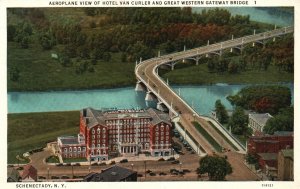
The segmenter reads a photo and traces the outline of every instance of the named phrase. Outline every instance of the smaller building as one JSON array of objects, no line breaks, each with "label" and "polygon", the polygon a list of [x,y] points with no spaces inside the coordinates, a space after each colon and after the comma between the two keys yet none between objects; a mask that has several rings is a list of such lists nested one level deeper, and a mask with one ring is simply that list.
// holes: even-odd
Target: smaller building
[{"label": "smaller building", "polygon": [[58,144],[57,142],[59,154],[63,157],[61,158],[85,158],[86,156],[86,150],[85,137],[81,134],[76,135],[78,136],[66,136],[58,137]]},{"label": "smaller building", "polygon": [[281,150],[290,148],[291,149],[293,148],[294,140],[293,132],[279,131],[281,132],[276,132],[272,135],[253,136],[249,137],[247,144],[247,153],[253,154],[264,153],[277,153]]},{"label": "smaller building", "polygon": [[111,167],[101,171],[101,173],[91,173],[86,176],[83,181],[86,182],[110,182],[127,181],[125,182],[132,181],[137,181],[137,172],[132,170],[121,167],[115,165]]},{"label": "smaller building", "polygon": [[20,182],[21,178],[19,173],[15,168],[11,167],[7,169],[7,182]]},{"label": "smaller building", "polygon": [[268,113],[258,114],[260,113],[250,113],[249,116],[249,120],[248,125],[251,129],[252,127],[253,133],[258,133],[263,132],[263,130],[267,122],[271,117],[272,119],[272,116]]},{"label": "smaller building", "polygon": [[277,165],[277,153],[258,153],[257,156],[258,156],[259,164],[260,168],[265,172],[268,172],[266,171],[271,169],[270,168],[276,169]]},{"label": "smaller building", "polygon": [[32,166],[33,165],[27,164],[29,165],[24,166],[23,172],[21,176],[22,180],[22,182],[36,182],[37,180],[37,169]]},{"label": "smaller building", "polygon": [[284,149],[280,151],[279,150],[278,157],[278,180],[289,181],[295,180],[294,179],[294,153],[293,149]]}]

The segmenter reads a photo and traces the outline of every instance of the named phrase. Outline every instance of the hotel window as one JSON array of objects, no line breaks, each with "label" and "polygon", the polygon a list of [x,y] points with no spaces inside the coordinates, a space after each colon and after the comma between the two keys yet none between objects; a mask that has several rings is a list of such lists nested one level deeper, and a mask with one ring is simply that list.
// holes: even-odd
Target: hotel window
[{"label": "hotel window", "polygon": [[155,127],[155,131],[158,131],[159,128],[157,127],[159,126]]},{"label": "hotel window", "polygon": [[67,148],[64,148],[64,151],[67,152],[68,151]]},{"label": "hotel window", "polygon": [[92,135],[92,139],[95,139],[95,135]]},{"label": "hotel window", "polygon": [[158,141],[158,137],[156,135],[155,140]]},{"label": "hotel window", "polygon": [[161,136],[165,135],[164,134],[164,132],[161,132]]},{"label": "hotel window", "polygon": [[107,141],[103,140],[102,139],[102,143],[105,143]]},{"label": "hotel window", "polygon": [[97,144],[97,148],[100,148],[100,144]]},{"label": "hotel window", "polygon": [[71,159],[72,155],[72,154],[70,154],[69,156]]},{"label": "hotel window", "polygon": [[105,138],[107,136],[104,134],[103,133],[102,138]]},{"label": "hotel window", "polygon": [[106,151],[103,151],[103,154],[106,154]]},{"label": "hotel window", "polygon": [[94,155],[94,151],[91,151],[91,155]]},{"label": "hotel window", "polygon": [[164,138],[165,137],[161,136],[161,140],[164,140]]},{"label": "hotel window", "polygon": [[100,128],[97,129],[97,134],[100,134]]},{"label": "hotel window", "polygon": [[157,132],[154,134],[157,136],[160,134]]},{"label": "hotel window", "polygon": [[101,145],[104,147],[105,147],[105,144]]},{"label": "hotel window", "polygon": [[97,140],[97,143],[100,143],[100,140]]},{"label": "hotel window", "polygon": [[169,126],[166,126],[166,130],[169,131]]},{"label": "hotel window", "polygon": [[97,138],[100,138],[100,135],[97,135]]},{"label": "hotel window", "polygon": [[82,151],[81,150],[81,147],[78,147],[78,152]]},{"label": "hotel window", "polygon": [[76,152],[77,150],[76,146],[75,148],[74,146],[73,151]]},{"label": "hotel window", "polygon": [[92,134],[95,134],[95,130],[93,128],[92,130]]},{"label": "hotel window", "polygon": [[83,151],[86,151],[86,147],[83,147]]},{"label": "hotel window", "polygon": [[101,153],[99,149],[97,152],[98,152],[98,155],[102,154]]},{"label": "hotel window", "polygon": [[102,132],[104,132],[105,134],[106,131],[103,127]]},{"label": "hotel window", "polygon": [[95,148],[95,144],[92,144],[92,148]]},{"label": "hotel window", "polygon": [[169,135],[169,132],[166,132],[166,135]]},{"label": "hotel window", "polygon": [[164,125],[161,125],[161,130],[164,130]]},{"label": "hotel window", "polygon": [[72,147],[70,147],[69,150],[69,152],[72,152]]}]

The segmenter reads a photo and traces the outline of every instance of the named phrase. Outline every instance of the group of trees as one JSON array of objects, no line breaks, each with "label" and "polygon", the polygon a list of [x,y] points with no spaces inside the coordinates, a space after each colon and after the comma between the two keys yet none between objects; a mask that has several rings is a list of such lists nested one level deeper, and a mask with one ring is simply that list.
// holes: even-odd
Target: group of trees
[{"label": "group of trees", "polygon": [[230,128],[232,133],[238,135],[250,136],[252,133],[251,127],[250,129],[248,126],[248,116],[244,113],[244,109],[240,107],[239,106],[235,108],[231,116],[229,118],[227,111],[225,107],[221,102],[222,101],[218,100],[215,103],[215,109],[217,118],[220,123],[223,124],[227,125],[228,128]]},{"label": "group of trees", "polygon": [[288,108],[281,109],[278,114],[268,120],[265,127],[264,128],[264,132],[270,134],[274,134],[275,131],[294,131],[294,112],[293,107],[286,107]]},{"label": "group of trees", "polygon": [[294,69],[293,55],[294,49],[293,43],[293,39],[291,36],[287,36],[274,42],[269,42],[263,46],[260,44],[254,47],[249,45],[243,48],[242,53],[234,51],[232,52],[225,52],[220,56],[214,56],[208,59],[203,60],[203,62],[207,62],[207,67],[210,72],[225,73],[236,74],[248,70],[260,70],[267,71],[269,66],[269,65],[273,64],[278,67],[278,71],[285,71],[293,73]]},{"label": "group of trees", "polygon": [[232,169],[231,165],[227,160],[225,157],[215,156],[206,156],[202,158],[201,158],[199,162],[200,166],[197,170],[198,174],[208,174],[208,176],[210,181],[221,181],[225,180],[226,175],[227,175],[232,173]]},{"label": "group of trees", "polygon": [[291,92],[288,87],[280,86],[263,86],[254,86],[246,87],[239,91],[236,95],[227,97],[227,98],[235,107],[234,111],[228,122],[228,126],[232,129],[232,133],[247,136],[251,135],[251,129],[247,127],[248,121],[248,117],[244,113],[244,109],[251,110],[261,113],[269,113],[274,116],[268,120],[264,129],[264,133],[272,134],[276,131],[294,131],[294,111],[292,106],[291,108]]},{"label": "group of trees", "polygon": [[258,86],[252,86],[246,87],[240,90],[237,94],[232,96],[228,96],[227,98],[231,103],[232,105],[239,106],[243,107],[244,109],[251,110],[261,113],[263,113],[267,112],[273,115],[278,113],[280,109],[288,107],[290,107],[291,103],[291,92],[289,88],[284,86],[270,85],[269,86],[265,85],[260,85]]}]

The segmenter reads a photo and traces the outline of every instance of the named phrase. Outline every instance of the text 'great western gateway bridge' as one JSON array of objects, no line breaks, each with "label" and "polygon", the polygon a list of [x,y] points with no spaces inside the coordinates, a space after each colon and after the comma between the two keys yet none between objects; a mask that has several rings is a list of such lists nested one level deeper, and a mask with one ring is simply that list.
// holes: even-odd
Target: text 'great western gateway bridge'
[{"label": "text 'great western gateway bridge'", "polygon": [[[191,122],[194,121],[198,121],[205,130],[223,147],[237,152],[245,153],[245,147],[217,122],[211,118],[199,115],[196,111],[183,100],[178,94],[174,92],[168,84],[168,82],[163,81],[158,74],[158,67],[162,65],[167,65],[174,69],[175,64],[185,59],[193,59],[198,66],[199,59],[204,56],[208,56],[210,54],[217,54],[221,56],[224,49],[232,49],[236,48],[242,51],[244,45],[251,43],[259,43],[264,44],[266,39],[274,38],[290,33],[294,32],[293,26],[290,26],[256,34],[254,29],[254,34],[234,39],[233,35],[231,40],[213,44],[201,47],[170,54],[153,58],[143,61],[140,60],[139,64],[136,65],[135,72],[137,79],[136,90],[146,90],[146,100],[150,100],[157,99],[158,103],[157,108],[161,110],[168,110],[171,117],[174,122],[177,129],[183,135],[185,139],[197,153],[198,155],[203,156],[207,154],[212,154],[215,150],[213,146],[199,133]],[[208,121],[215,125],[219,132],[218,132],[212,127]],[[223,136],[220,135],[220,131],[223,135]],[[224,136],[227,138],[224,141]]]}]

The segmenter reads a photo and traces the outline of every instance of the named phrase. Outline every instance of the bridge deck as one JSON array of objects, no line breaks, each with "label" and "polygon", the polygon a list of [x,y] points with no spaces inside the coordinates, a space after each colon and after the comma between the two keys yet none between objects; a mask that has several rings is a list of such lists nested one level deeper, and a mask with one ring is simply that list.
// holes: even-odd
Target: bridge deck
[{"label": "bridge deck", "polygon": [[[246,44],[286,34],[294,31],[293,27],[286,27],[254,35],[247,36],[214,44],[198,48],[193,49],[186,51],[179,52],[156,58],[153,58],[142,62],[136,66],[135,73],[139,81],[143,82],[150,91],[161,101],[168,107],[170,111],[179,116],[180,121],[185,128],[194,138],[202,147],[209,155],[214,151],[214,149],[195,128],[191,123],[194,119],[199,122],[204,129],[222,146],[229,149],[234,150],[229,143],[225,141],[220,134],[215,131],[206,120],[208,119],[202,117],[196,112],[179,96],[157,75],[156,70],[158,66],[169,63],[173,61],[194,57],[202,55],[209,53],[219,51],[228,48],[232,48]],[[236,146],[242,151],[241,146]]]}]

